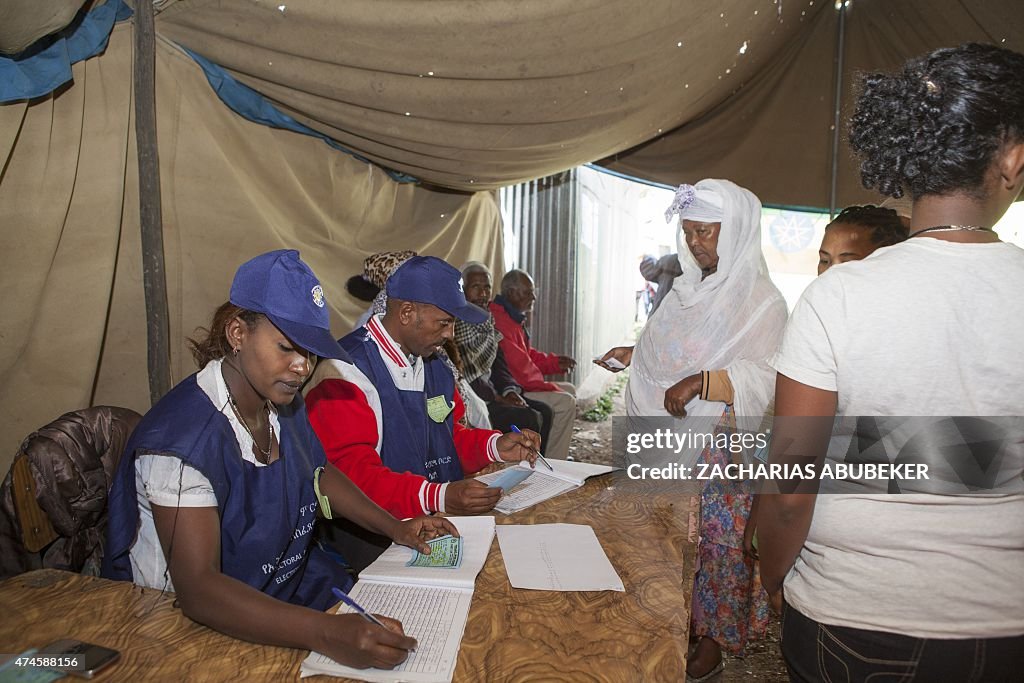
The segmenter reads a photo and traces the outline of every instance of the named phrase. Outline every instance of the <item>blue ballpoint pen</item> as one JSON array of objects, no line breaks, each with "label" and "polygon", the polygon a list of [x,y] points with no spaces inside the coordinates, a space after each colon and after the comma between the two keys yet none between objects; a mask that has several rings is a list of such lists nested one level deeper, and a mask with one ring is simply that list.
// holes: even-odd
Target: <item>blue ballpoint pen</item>
[{"label": "blue ballpoint pen", "polygon": [[355,610],[361,616],[365,619],[383,628],[387,629],[388,627],[376,617],[372,614],[368,612],[353,599],[337,587],[333,587],[332,591],[335,596],[345,604]]},{"label": "blue ballpoint pen", "polygon": [[[535,449],[531,448],[529,449],[534,452],[539,460],[553,473],[554,469],[548,462],[540,452]],[[520,434],[522,434],[522,432],[515,424],[511,424],[510,427],[513,432]]]},{"label": "blue ballpoint pen", "polygon": [[[352,598],[337,587],[332,587],[332,593],[341,601],[356,611],[361,617],[383,628],[391,630],[375,616],[367,611]],[[408,650],[410,652],[415,652],[416,648],[414,647]]]}]

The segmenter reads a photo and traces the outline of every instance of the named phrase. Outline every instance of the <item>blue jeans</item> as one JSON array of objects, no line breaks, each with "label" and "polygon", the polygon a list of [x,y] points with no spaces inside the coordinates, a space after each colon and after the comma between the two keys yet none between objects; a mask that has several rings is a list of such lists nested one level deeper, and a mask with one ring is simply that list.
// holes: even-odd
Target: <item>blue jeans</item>
[{"label": "blue jeans", "polygon": [[[782,651],[792,682],[857,683],[1018,683],[1024,680],[1024,635],[1004,638],[974,639],[926,639],[879,631],[865,630],[822,624],[807,617],[786,603],[782,615]],[[951,610],[950,618],[955,620],[955,610]]]}]

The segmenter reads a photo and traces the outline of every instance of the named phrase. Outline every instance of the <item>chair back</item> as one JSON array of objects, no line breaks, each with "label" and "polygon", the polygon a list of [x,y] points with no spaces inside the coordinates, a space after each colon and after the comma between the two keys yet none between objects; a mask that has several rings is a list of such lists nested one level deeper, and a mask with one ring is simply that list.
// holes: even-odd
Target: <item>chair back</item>
[{"label": "chair back", "polygon": [[108,490],[129,436],[142,417],[134,411],[119,407],[99,406],[68,413],[31,434],[23,441],[10,470],[0,487],[0,578],[43,567],[98,574],[106,531]]}]

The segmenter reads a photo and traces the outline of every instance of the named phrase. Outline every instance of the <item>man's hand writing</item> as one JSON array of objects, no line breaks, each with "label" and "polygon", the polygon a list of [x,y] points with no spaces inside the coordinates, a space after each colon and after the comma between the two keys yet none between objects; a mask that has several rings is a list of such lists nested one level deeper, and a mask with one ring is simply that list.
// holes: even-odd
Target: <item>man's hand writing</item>
[{"label": "man's hand writing", "polygon": [[500,458],[506,462],[512,462],[526,460],[534,465],[541,445],[541,436],[532,430],[525,429],[517,433],[511,432],[501,435],[497,440],[496,445]]}]

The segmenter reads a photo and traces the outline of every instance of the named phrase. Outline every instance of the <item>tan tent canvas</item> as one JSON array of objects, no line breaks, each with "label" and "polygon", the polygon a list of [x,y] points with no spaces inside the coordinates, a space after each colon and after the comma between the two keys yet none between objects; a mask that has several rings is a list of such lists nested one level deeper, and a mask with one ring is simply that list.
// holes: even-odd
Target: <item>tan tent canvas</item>
[{"label": "tan tent canvas", "polygon": [[[75,85],[56,96],[0,107],[0,152],[6,164],[0,188],[2,289],[9,294],[0,301],[3,343],[0,348],[0,422],[5,428],[0,447],[5,471],[21,438],[66,411],[94,404],[114,404],[144,411],[148,408],[146,318],[142,286],[136,163],[131,94],[132,26],[126,22],[116,27],[104,56],[75,65]],[[242,261],[269,249],[294,247],[322,278],[336,335],[344,335],[366,306],[344,292],[345,279],[362,271],[363,258],[378,251],[407,247],[460,264],[473,258],[500,269],[502,248],[498,208],[494,192],[457,193],[392,182],[382,170],[334,150],[317,139],[244,121],[215,98],[198,66],[176,46],[161,40],[157,50],[160,162],[170,311],[171,367],[174,382],[195,371],[185,338],[207,323],[215,307],[226,300],[233,272]]]},{"label": "tan tent canvas", "polygon": [[[712,176],[728,177],[756,191],[765,203],[821,207],[830,201],[833,157],[839,205],[868,198],[843,147],[832,157],[836,73],[841,74],[840,109],[848,109],[854,72],[889,67],[935,47],[979,39],[1024,51],[1024,16],[1015,0],[844,0],[843,69],[836,70],[839,18],[836,3],[819,0],[643,0],[508,0],[470,1],[164,0],[156,4],[157,118],[172,346],[171,367],[175,381],[192,371],[185,339],[225,297],[234,267],[260,250],[297,247],[323,279],[339,336],[360,311],[342,287],[368,253],[409,247],[459,263],[471,257],[500,267],[500,217],[493,189],[598,160],[616,170],[669,184]],[[73,80],[47,96],[0,105],[0,246],[5,297],[0,304],[0,414],[5,428],[0,453],[11,454],[22,435],[69,409],[107,402],[143,410],[148,406],[132,89],[132,20],[118,24],[104,53],[73,66]],[[199,68],[182,47],[213,61],[286,114],[373,163],[365,163],[314,138],[245,121],[219,101]],[[0,51],[14,54],[105,0],[10,0],[0,5]],[[416,176],[420,184],[397,184],[381,167]]]}]

